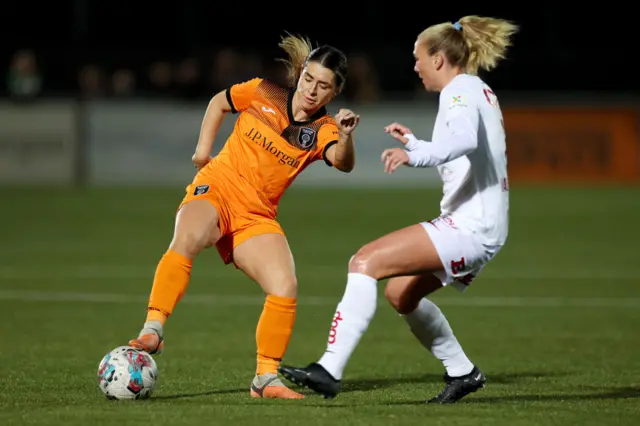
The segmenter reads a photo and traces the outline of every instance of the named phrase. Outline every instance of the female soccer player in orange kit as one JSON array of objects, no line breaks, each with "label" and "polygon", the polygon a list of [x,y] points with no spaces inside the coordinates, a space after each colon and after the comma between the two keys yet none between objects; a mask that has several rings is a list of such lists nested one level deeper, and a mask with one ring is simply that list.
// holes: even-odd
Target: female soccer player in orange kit
[{"label": "female soccer player in orange kit", "polygon": [[[297,176],[310,164],[320,159],[342,172],[351,172],[355,163],[355,151],[352,133],[359,123],[359,116],[346,109],[341,109],[333,119],[324,108],[342,91],[346,80],[347,60],[341,51],[327,45],[312,49],[308,40],[288,35],[279,44],[289,56],[288,65],[291,87],[283,87],[265,79],[257,78],[235,85],[215,95],[210,102],[204,117],[198,142],[192,161],[199,171],[190,185],[178,210],[173,238],[156,271],[149,300],[146,320],[138,338],[130,341],[129,345],[154,354],[163,349],[163,326],[188,287],[193,259],[204,249],[215,244],[226,265],[232,263],[260,285],[267,295],[256,333],[257,349],[257,371],[250,388],[252,397],[279,398],[303,398],[302,394],[290,390],[277,378],[277,369],[289,343],[296,316],[297,285],[292,254],[283,231],[276,219],[280,198]],[[213,142],[227,112],[240,113],[234,128],[220,153],[214,158],[210,158]]]}]

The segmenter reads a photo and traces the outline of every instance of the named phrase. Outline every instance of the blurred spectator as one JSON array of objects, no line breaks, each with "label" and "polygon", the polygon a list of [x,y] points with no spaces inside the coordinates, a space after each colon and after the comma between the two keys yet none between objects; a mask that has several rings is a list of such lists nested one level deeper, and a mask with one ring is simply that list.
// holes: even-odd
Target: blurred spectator
[{"label": "blurred spectator", "polygon": [[11,61],[7,75],[6,83],[9,95],[14,99],[19,100],[29,100],[35,98],[41,93],[42,87],[42,77],[39,71],[35,54],[29,50],[22,50],[15,53]]},{"label": "blurred spectator", "polygon": [[171,65],[168,61],[156,61],[150,65],[148,73],[149,86],[148,91],[151,95],[163,97],[168,97],[171,95],[172,87],[172,80],[173,73]]},{"label": "blurred spectator", "polygon": [[234,84],[239,82],[240,62],[239,56],[237,52],[230,48],[226,48],[217,52],[215,56],[210,77],[210,82],[213,93],[223,90]]},{"label": "blurred spectator", "polygon": [[196,99],[205,97],[209,94],[204,93],[201,80],[202,75],[199,61],[195,58],[189,57],[182,60],[176,67],[175,76],[176,90],[179,96],[185,99]]},{"label": "blurred spectator", "polygon": [[113,96],[118,97],[130,97],[135,95],[136,89],[136,79],[134,74],[132,70],[124,68],[118,69],[112,74],[111,81],[111,92]]},{"label": "blurred spectator", "polygon": [[106,95],[105,84],[105,74],[103,69],[96,65],[86,65],[79,71],[78,78],[78,85],[80,93],[79,94],[81,98],[86,100],[100,98]]},{"label": "blurred spectator", "polygon": [[361,103],[372,103],[380,100],[380,91],[379,78],[376,70],[369,56],[365,54],[354,54],[348,58],[348,77],[345,89],[345,96],[350,102]]},{"label": "blurred spectator", "polygon": [[239,67],[238,72],[236,78],[240,81],[245,81],[257,77],[264,77],[264,67],[262,59],[258,55],[251,53],[242,54],[242,55],[239,61]]}]

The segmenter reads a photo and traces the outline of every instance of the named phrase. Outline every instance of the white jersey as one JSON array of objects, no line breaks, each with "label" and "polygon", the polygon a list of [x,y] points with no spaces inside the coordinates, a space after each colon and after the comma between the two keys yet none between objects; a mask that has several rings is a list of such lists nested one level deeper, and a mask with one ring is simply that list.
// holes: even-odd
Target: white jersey
[{"label": "white jersey", "polygon": [[443,182],[443,197],[441,201],[441,215],[450,217],[456,225],[477,235],[483,243],[489,246],[501,246],[506,242],[508,227],[509,200],[505,134],[502,113],[495,95],[489,86],[476,76],[463,74],[456,77],[440,92],[439,107],[431,142],[420,141],[411,134],[406,148],[410,158],[409,164],[415,167],[436,167]]}]

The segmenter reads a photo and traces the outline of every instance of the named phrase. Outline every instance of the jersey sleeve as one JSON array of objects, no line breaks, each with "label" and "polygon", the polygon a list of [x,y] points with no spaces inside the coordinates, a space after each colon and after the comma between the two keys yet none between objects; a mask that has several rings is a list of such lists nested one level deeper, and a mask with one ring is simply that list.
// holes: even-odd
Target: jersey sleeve
[{"label": "jersey sleeve", "polygon": [[338,143],[338,130],[337,126],[332,121],[321,126],[318,132],[317,151],[317,159],[322,158],[329,167],[331,167],[334,165],[327,159],[326,154],[327,150],[332,146]]},{"label": "jersey sleeve", "polygon": [[478,142],[477,136],[480,117],[478,106],[473,92],[463,87],[448,87],[442,91],[439,108],[444,113],[447,130],[437,139],[427,142],[418,139],[413,135],[405,135],[408,139],[405,149],[409,158],[409,165],[415,167],[435,167],[471,153],[477,148]]},{"label": "jersey sleeve", "polygon": [[242,112],[248,108],[255,96],[257,87],[264,80],[260,78],[255,78],[244,82],[233,85],[226,90],[226,97],[231,107],[232,113]]}]

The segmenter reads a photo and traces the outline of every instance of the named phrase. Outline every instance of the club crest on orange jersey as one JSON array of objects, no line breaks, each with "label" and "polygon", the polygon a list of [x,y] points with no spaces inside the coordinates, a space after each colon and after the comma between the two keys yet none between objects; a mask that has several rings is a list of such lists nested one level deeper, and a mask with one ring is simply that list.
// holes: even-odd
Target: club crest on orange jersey
[{"label": "club crest on orange jersey", "polygon": [[298,143],[302,149],[309,149],[313,145],[315,140],[316,134],[315,130],[307,127],[302,127],[299,132],[298,139]]}]

